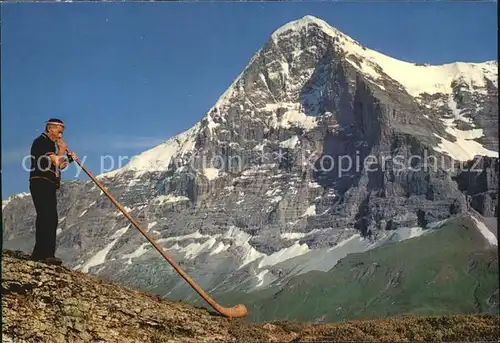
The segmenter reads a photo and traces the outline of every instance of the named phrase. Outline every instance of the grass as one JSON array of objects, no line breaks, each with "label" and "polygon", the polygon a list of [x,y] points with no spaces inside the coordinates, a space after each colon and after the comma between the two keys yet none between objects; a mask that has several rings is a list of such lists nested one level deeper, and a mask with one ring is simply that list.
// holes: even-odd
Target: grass
[{"label": "grass", "polygon": [[295,277],[282,288],[273,288],[244,295],[232,294],[232,302],[243,302],[249,309],[249,319],[257,322],[286,319],[305,321],[313,321],[317,319],[328,322],[352,319],[367,319],[401,315],[439,316],[444,315],[482,313],[498,314],[498,306],[490,308],[487,300],[499,288],[498,275],[498,259],[496,247],[487,249],[483,238],[468,218],[458,218],[451,221],[433,233],[375,249],[367,252],[349,255],[328,272],[313,272]]},{"label": "grass", "polygon": [[500,334],[498,317],[485,315],[467,316],[460,315],[456,316],[429,317],[407,316],[368,321],[354,321],[325,325],[309,325],[299,331],[301,341],[327,341],[332,342],[363,341],[367,342],[388,341],[396,342],[409,341],[496,341]]}]

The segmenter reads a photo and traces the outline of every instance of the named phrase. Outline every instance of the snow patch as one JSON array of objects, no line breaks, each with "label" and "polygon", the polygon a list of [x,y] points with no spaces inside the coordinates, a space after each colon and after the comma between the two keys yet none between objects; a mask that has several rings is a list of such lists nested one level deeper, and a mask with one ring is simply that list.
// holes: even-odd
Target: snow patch
[{"label": "snow patch", "polygon": [[282,193],[282,190],[278,188],[270,190],[269,190],[264,194],[267,196],[276,196],[278,194]]},{"label": "snow patch", "polygon": [[310,206],[306,209],[306,211],[299,217],[303,218],[301,217],[315,216],[317,214],[316,209],[316,205],[314,204]]},{"label": "snow patch", "polygon": [[17,199],[21,199],[25,197],[30,196],[30,193],[28,192],[22,192],[24,193],[19,193],[11,196],[4,200],[2,200],[2,211],[12,200]]},{"label": "snow patch", "polygon": [[414,227],[409,229],[409,238],[413,238],[418,237],[425,233],[424,229],[421,227]]},{"label": "snow patch", "polygon": [[441,227],[449,221],[449,219],[444,219],[444,220],[433,222],[426,225],[426,229],[433,230],[431,229],[436,229]]},{"label": "snow patch", "polygon": [[341,241],[334,246],[328,249],[328,251],[334,250],[339,248],[349,243],[349,242],[357,240],[361,242],[366,242],[366,240],[359,234],[355,234],[346,239]]},{"label": "snow patch", "polygon": [[145,173],[144,169],[143,171],[136,171],[134,174],[133,179],[132,177],[128,184],[128,187],[130,187],[134,186],[140,182],[141,176]]},{"label": "snow patch", "polygon": [[273,203],[276,203],[280,202],[283,198],[282,196],[276,196],[270,200],[272,204]]},{"label": "snow patch", "polygon": [[347,58],[347,62],[353,66],[354,67],[361,70],[362,72],[368,76],[371,76],[372,78],[377,79],[380,75],[374,68],[373,66],[373,62],[369,62],[365,60],[363,60],[360,62],[360,66],[356,63],[360,61],[350,61],[349,56]]},{"label": "snow patch", "polygon": [[167,195],[161,195],[152,200],[156,203],[159,203],[160,205],[164,203],[172,203],[184,201],[188,201],[190,200],[189,198],[185,196]]},{"label": "snow patch", "polygon": [[449,141],[438,135],[433,134],[441,140],[437,147],[433,147],[437,151],[448,155],[455,160],[464,161],[474,158],[474,156],[479,155],[494,157],[498,157],[498,152],[493,151],[486,149],[483,145],[473,140],[484,136],[483,129],[459,130],[455,121],[462,121],[467,123],[474,127],[475,125],[471,119],[464,116],[457,105],[451,93],[448,97],[447,107],[452,111],[453,118],[445,118],[441,119],[446,126],[445,131],[449,134],[456,138],[456,142]]},{"label": "snow patch", "polygon": [[[309,250],[307,244],[295,244],[288,248],[283,249],[275,253],[268,255],[259,252],[248,243],[252,236],[233,226],[222,235],[205,236],[197,232],[181,237],[209,237],[209,239],[203,243],[193,243],[183,248],[176,244],[171,248],[185,253],[188,258],[193,258],[204,251],[210,251],[209,255],[214,255],[228,250],[233,246],[238,247],[237,253],[241,263],[238,270],[249,264],[260,259],[259,268],[280,263],[294,257],[307,253]],[[233,243],[227,245],[221,242],[217,243],[217,239],[229,240]],[[176,239],[175,238],[166,239],[160,240],[157,242]]]},{"label": "snow patch", "polygon": [[221,242],[219,242],[217,246],[211,251],[209,255],[215,255],[227,250],[229,247],[229,245],[226,245]]},{"label": "snow patch", "polygon": [[234,245],[238,246],[241,249],[238,253],[242,263],[238,268],[239,269],[252,262],[267,255],[259,252],[248,243],[252,236],[248,234],[234,226],[231,226],[221,237],[221,239],[227,239],[232,240]]},{"label": "snow patch", "polygon": [[240,178],[244,179],[249,177],[250,176],[255,176],[258,174],[264,174],[269,173],[272,169],[277,167],[277,165],[275,164],[265,164],[261,165],[254,165],[242,171],[239,178]]},{"label": "snow patch", "polygon": [[146,248],[151,243],[143,243],[133,252],[129,254],[124,255],[120,258],[125,259],[127,259],[127,264],[132,264],[132,259],[140,257],[148,251]]},{"label": "snow patch", "polygon": [[11,200],[2,200],[2,210],[7,206],[10,201]]},{"label": "snow patch", "polygon": [[295,135],[290,138],[286,140],[279,143],[279,146],[286,149],[294,149],[297,144],[299,141],[299,137],[296,135]]},{"label": "snow patch", "polygon": [[291,240],[295,240],[300,239],[310,234],[311,233],[283,233],[279,236],[281,236],[281,238]]},{"label": "snow patch", "polygon": [[197,124],[185,131],[171,138],[164,143],[145,151],[131,158],[128,164],[121,168],[99,175],[98,178],[110,177],[114,177],[120,174],[128,171],[143,172],[162,171],[167,170],[172,159],[176,156],[181,157],[195,150],[196,136],[201,128],[201,124],[197,123]]},{"label": "snow patch", "polygon": [[204,169],[203,170],[204,176],[209,180],[211,181],[214,180],[220,176],[220,170],[216,168],[206,168]]},{"label": "snow patch", "polygon": [[[331,231],[333,228],[329,228],[319,229],[315,229],[311,231],[306,233],[296,232],[283,233],[280,235],[282,239],[297,240],[316,233],[323,232]],[[288,223],[293,225],[296,223]]]},{"label": "snow patch", "polygon": [[221,125],[219,123],[215,123],[210,115],[207,115],[206,117],[208,121],[208,122],[207,126],[211,134],[212,136],[213,134],[213,130],[219,126]]},{"label": "snow patch", "polygon": [[262,142],[262,143],[255,145],[253,149],[251,150],[263,152],[265,145],[266,147],[267,142]]},{"label": "snow patch", "polygon": [[386,235],[386,240],[389,242],[400,242],[409,239],[415,238],[429,233],[433,231],[432,230],[421,228],[423,227],[401,227],[387,234]]},{"label": "snow patch", "polygon": [[123,228],[118,230],[112,235],[111,239],[114,239],[106,247],[99,251],[92,257],[88,261],[82,268],[82,273],[87,273],[91,267],[96,266],[102,264],[106,261],[106,257],[109,252],[124,233],[128,230],[129,226]]},{"label": "snow patch", "polygon": [[127,226],[122,228],[114,232],[115,233],[111,236],[111,240],[112,239],[120,238],[123,234],[127,232],[130,226],[130,225]]},{"label": "snow patch", "polygon": [[160,243],[174,241],[180,241],[190,239],[195,239],[206,238],[217,237],[221,235],[213,235],[213,236],[201,234],[199,230],[192,233],[180,236],[176,236],[165,238],[160,239],[156,242]]},{"label": "snow patch", "polygon": [[446,132],[457,138],[455,142],[450,141],[436,134],[433,135],[442,140],[434,150],[446,154],[455,160],[464,161],[472,159],[477,155],[493,157],[498,157],[500,153],[486,149],[483,145],[473,140],[484,135],[482,129],[475,129],[464,131],[456,128],[450,125],[446,128]]},{"label": "snow patch", "polygon": [[484,237],[489,243],[491,245],[497,246],[498,245],[498,241],[496,237],[495,236],[482,221],[480,221],[473,216],[471,216],[475,223],[477,228]]},{"label": "snow patch", "polygon": [[212,248],[215,243],[216,243],[216,240],[213,236],[206,241],[202,243],[192,243],[190,244],[185,247],[180,247],[177,243],[169,249],[174,249],[184,253],[186,259],[193,259],[203,252]]},{"label": "snow patch", "polygon": [[[458,108],[458,106],[454,98],[453,94],[448,95],[448,101],[447,103],[448,107],[452,112],[452,113],[456,120],[460,120],[465,122],[474,127],[475,125],[472,119],[466,117],[462,114],[462,110]],[[454,121],[452,119],[452,121],[450,124]]]},{"label": "snow patch", "polygon": [[318,117],[313,116],[309,116],[302,111],[302,107],[300,103],[293,103],[295,102],[288,103],[284,102],[282,103],[266,104],[264,111],[275,112],[279,109],[281,109],[285,111],[279,119],[276,114],[272,116],[270,124],[275,128],[287,128],[296,127],[303,128],[309,130],[315,128],[317,124]]},{"label": "snow patch", "polygon": [[258,284],[255,286],[258,287],[262,286],[264,282],[264,277],[270,272],[268,271],[270,270],[266,269],[257,274],[256,276],[258,280]]},{"label": "snow patch", "polygon": [[[312,24],[319,26],[321,30],[332,37],[335,37],[338,41],[337,45],[347,53],[347,60],[362,73],[375,80],[383,76],[382,72],[403,86],[410,95],[417,97],[424,93],[433,94],[439,93],[450,94],[454,91],[451,86],[452,82],[459,79],[473,89],[477,90],[486,87],[486,78],[497,86],[497,61],[489,61],[481,63],[470,63],[458,62],[440,65],[418,65],[393,58],[364,47],[359,43],[322,20],[312,16],[306,16],[300,19],[293,21],[281,27],[272,34],[272,39],[276,42],[280,36],[295,35]],[[349,59],[350,55],[355,56],[360,65]],[[380,67],[381,73],[376,67]]]},{"label": "snow patch", "polygon": [[299,111],[289,110],[283,116],[282,120],[278,123],[280,127],[287,128],[294,126],[306,129],[314,129],[317,125],[317,117],[309,116]]},{"label": "snow patch", "polygon": [[310,251],[310,250],[307,244],[300,244],[297,242],[290,247],[282,249],[281,250],[270,255],[265,255],[264,257],[260,262],[258,266],[260,268],[270,265],[275,265],[282,262],[295,257],[305,254]]}]

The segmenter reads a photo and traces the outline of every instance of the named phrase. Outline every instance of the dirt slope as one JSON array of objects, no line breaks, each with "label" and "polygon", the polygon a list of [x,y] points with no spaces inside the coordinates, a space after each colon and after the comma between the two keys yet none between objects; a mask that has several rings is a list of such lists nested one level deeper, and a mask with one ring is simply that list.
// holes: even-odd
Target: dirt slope
[{"label": "dirt slope", "polygon": [[23,253],[4,250],[2,256],[2,324],[3,342],[148,342],[152,343],[169,342],[212,342],[216,341],[249,342],[348,341],[406,341],[410,340],[457,341],[498,341],[499,335],[499,317],[483,316],[424,317],[404,317],[370,321],[347,322],[317,325],[280,322],[252,325],[241,319],[228,320],[204,309],[177,302],[171,302],[152,295],[119,286],[69,269],[63,266],[49,266],[31,261]]}]

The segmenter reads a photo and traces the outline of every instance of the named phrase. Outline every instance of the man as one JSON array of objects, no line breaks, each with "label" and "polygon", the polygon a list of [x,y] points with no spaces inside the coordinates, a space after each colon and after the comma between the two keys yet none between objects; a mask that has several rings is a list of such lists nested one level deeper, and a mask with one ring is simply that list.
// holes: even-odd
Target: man
[{"label": "man", "polygon": [[68,149],[62,137],[64,130],[64,124],[60,119],[52,118],[47,121],[45,131],[38,137],[33,142],[31,149],[31,167],[29,180],[30,182],[30,191],[37,215],[36,220],[36,242],[31,256],[33,260],[40,261],[45,263],[58,265],[63,262],[55,257],[56,243],[56,233],[58,222],[57,202],[56,191],[60,188],[61,180],[60,171],[78,157]]}]

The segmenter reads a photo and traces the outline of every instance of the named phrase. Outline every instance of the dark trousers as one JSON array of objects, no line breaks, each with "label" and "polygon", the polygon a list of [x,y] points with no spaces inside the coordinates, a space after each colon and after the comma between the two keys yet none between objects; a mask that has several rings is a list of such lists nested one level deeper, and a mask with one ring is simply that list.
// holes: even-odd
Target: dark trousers
[{"label": "dark trousers", "polygon": [[56,195],[57,187],[54,183],[48,180],[40,178],[30,180],[30,191],[37,215],[36,218],[36,241],[32,255],[33,258],[42,258],[55,257],[56,243],[56,232],[58,224],[57,199]]}]

